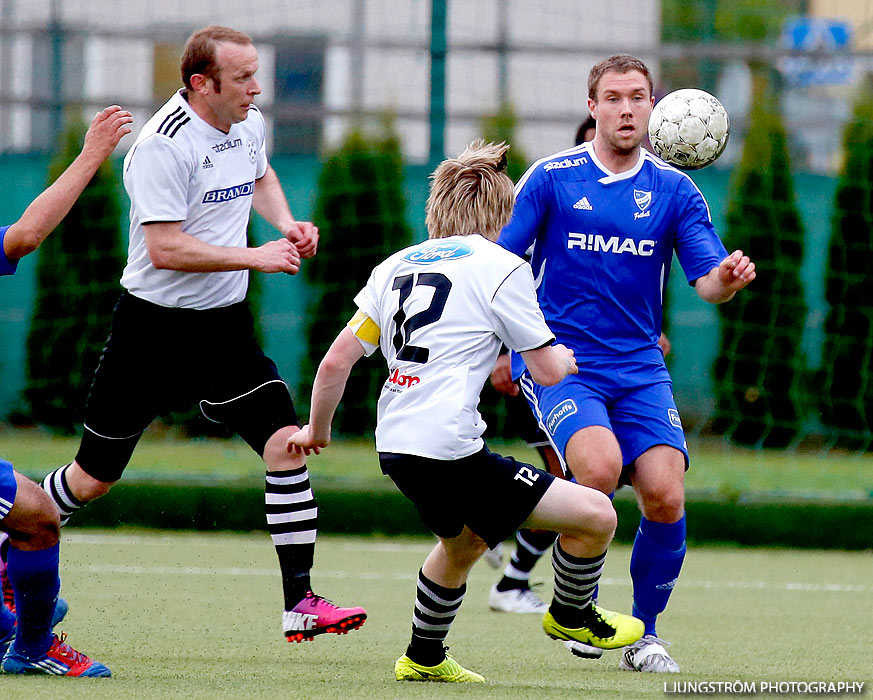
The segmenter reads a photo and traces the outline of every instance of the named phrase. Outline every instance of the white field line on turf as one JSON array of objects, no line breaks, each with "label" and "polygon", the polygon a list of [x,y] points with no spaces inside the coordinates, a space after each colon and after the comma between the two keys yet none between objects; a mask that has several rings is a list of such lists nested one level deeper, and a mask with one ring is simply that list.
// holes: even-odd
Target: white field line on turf
[{"label": "white field line on turf", "polygon": [[[153,566],[101,565],[64,565],[62,570],[70,572],[146,575],[165,575],[252,576],[275,577],[278,571],[274,569],[268,569],[233,567],[227,568]],[[873,591],[873,586],[843,584],[786,582],[744,581],[723,581],[683,579],[678,584],[683,588],[769,590],[785,590],[793,592],[813,592],[864,593]],[[417,573],[347,572],[318,569],[317,576],[344,579],[383,580],[417,580]],[[630,586],[630,580],[622,578],[603,578],[601,584],[608,586]]]},{"label": "white field line on turf", "polygon": [[[179,547],[181,539],[186,547],[201,546],[213,549],[216,545],[216,538],[222,538],[222,535],[207,534],[157,535],[153,536],[127,535],[112,535],[91,533],[85,534],[63,531],[63,543],[78,544],[155,546]],[[339,544],[342,549],[359,551],[398,552],[414,552],[429,553],[433,547],[433,542],[399,542],[381,541],[371,542],[361,539],[349,544]],[[263,533],[263,536],[255,535],[247,539],[246,547],[257,546],[273,549],[268,533]]]}]

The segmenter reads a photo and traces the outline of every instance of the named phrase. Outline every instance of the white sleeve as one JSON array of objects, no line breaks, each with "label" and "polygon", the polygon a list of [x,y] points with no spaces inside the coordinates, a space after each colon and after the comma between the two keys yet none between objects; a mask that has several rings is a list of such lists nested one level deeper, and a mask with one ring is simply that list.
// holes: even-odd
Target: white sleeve
[{"label": "white sleeve", "polygon": [[257,156],[256,174],[254,179],[260,179],[265,175],[268,165],[268,160],[266,152],[266,125],[262,114],[258,109],[257,113],[260,118],[261,130],[261,144]]},{"label": "white sleeve", "polygon": [[152,223],[183,221],[187,218],[187,195],[189,179],[189,173],[180,150],[167,138],[157,134],[147,138],[136,146],[128,165],[128,178],[131,184],[127,191],[133,202],[137,218],[133,225]]},{"label": "white sleeve", "polygon": [[535,349],[549,344],[554,341],[554,336],[548,327],[537,301],[535,284],[531,268],[528,263],[523,263],[511,271],[499,286],[491,302],[491,308],[496,318],[495,333],[512,351],[521,352]]}]

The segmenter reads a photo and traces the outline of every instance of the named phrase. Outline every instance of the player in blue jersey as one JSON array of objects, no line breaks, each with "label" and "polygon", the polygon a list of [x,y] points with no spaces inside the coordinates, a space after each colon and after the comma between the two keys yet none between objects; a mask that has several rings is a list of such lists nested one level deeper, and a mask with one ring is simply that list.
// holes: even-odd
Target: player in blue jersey
[{"label": "player in blue jersey", "polygon": [[657,636],[655,619],[665,608],[685,555],[684,474],[688,464],[687,448],[663,355],[658,346],[664,296],[674,250],[687,279],[701,298],[710,303],[726,302],[755,278],[755,266],[740,250],[728,255],[712,225],[707,204],[691,178],[641,148],[653,102],[651,75],[644,62],[623,54],[599,62],[590,72],[588,107],[597,124],[595,140],[545,158],[532,165],[515,188],[517,201],[512,220],[500,235],[499,244],[520,255],[533,246],[531,263],[538,281],[538,298],[546,319],[558,341],[574,349],[581,371],[553,388],[534,385],[520,357],[513,358],[513,373],[561,459],[578,482],[611,494],[621,482],[634,488],[643,513],[630,564],[634,588],[634,614],[646,623],[646,636],[624,652],[620,664],[623,669],[653,672],[677,672],[679,668]]},{"label": "player in blue jersey", "polygon": [[[535,565],[552,544],[557,534],[552,532],[521,529],[516,534],[516,546],[504,568],[502,577],[489,591],[489,606],[493,611],[519,613],[541,613],[548,607],[530,588],[530,576]],[[563,476],[563,468],[547,437],[539,427],[517,383],[513,381],[508,351],[498,358],[490,378],[495,389],[507,396],[506,405],[508,413],[515,416],[519,427],[519,436],[539,453],[546,469],[552,474]],[[593,140],[596,132],[596,120],[590,115],[578,125],[575,137],[575,146]],[[503,542],[496,547],[487,552],[483,558],[494,568],[503,567]],[[573,641],[568,641],[564,644],[571,652],[583,658],[597,658],[600,654]],[[666,357],[671,352],[671,344],[667,336],[662,332],[657,343]]]},{"label": "player in blue jersey", "polygon": [[[14,470],[10,462],[0,459],[0,530],[7,534],[9,544],[6,561],[6,575],[14,595],[14,612],[0,603],[0,652],[3,673],[32,673],[78,677],[105,677],[110,675],[109,668],[66,645],[64,636],[52,635],[60,585],[58,572],[59,558],[59,514],[51,498],[36,484]],[[113,105],[97,114],[86,134],[82,151],[64,173],[29,206],[19,220],[10,226],[0,227],[0,275],[14,275],[20,258],[34,251],[67,214],[97,170],[125,134],[130,132],[131,114]]]}]

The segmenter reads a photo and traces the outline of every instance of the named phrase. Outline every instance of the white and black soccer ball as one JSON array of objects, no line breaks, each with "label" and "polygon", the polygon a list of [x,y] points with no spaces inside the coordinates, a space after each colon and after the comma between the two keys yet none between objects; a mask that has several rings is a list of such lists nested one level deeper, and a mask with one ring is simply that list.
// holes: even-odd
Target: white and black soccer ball
[{"label": "white and black soccer ball", "polygon": [[649,138],[654,151],[662,159],[677,167],[690,170],[702,168],[714,162],[724,152],[729,136],[729,120],[727,112],[717,98],[705,91],[697,89],[680,89],[666,95],[654,106],[648,125]]}]

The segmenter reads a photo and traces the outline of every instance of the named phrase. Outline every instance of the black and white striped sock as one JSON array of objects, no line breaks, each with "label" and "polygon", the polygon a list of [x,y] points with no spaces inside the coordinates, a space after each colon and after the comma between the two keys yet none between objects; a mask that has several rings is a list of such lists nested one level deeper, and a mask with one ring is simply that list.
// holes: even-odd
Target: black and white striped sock
[{"label": "black and white striped sock", "polygon": [[444,643],[466,593],[466,583],[458,588],[448,588],[441,586],[430,580],[419,570],[412,628],[412,638],[406,653],[413,662],[426,666],[436,666],[445,659]]},{"label": "black and white striped sock", "polygon": [[555,575],[554,596],[550,611],[568,622],[559,623],[569,626],[578,626],[568,618],[576,618],[578,613],[588,608],[590,604],[603,570],[606,553],[593,558],[583,558],[573,556],[562,550],[559,538],[553,547],[552,560]]},{"label": "black and white striped sock", "polygon": [[313,565],[317,526],[318,507],[310,486],[307,468],[304,466],[295,470],[267,472],[265,493],[266,513],[268,528],[278,556],[283,583],[283,591],[286,610],[292,610],[310,589],[310,571]]},{"label": "black and white striped sock", "polygon": [[555,532],[524,529],[519,529],[516,535],[516,548],[504,570],[503,578],[497,584],[497,591],[504,591],[528,587],[531,572],[538,561],[555,540],[557,536]]},{"label": "black and white striped sock", "polygon": [[71,515],[87,503],[76,498],[70,489],[66,477],[66,472],[73,464],[69,463],[46,475],[41,485],[55,503],[60,515],[60,525],[64,526],[69,520]]}]

